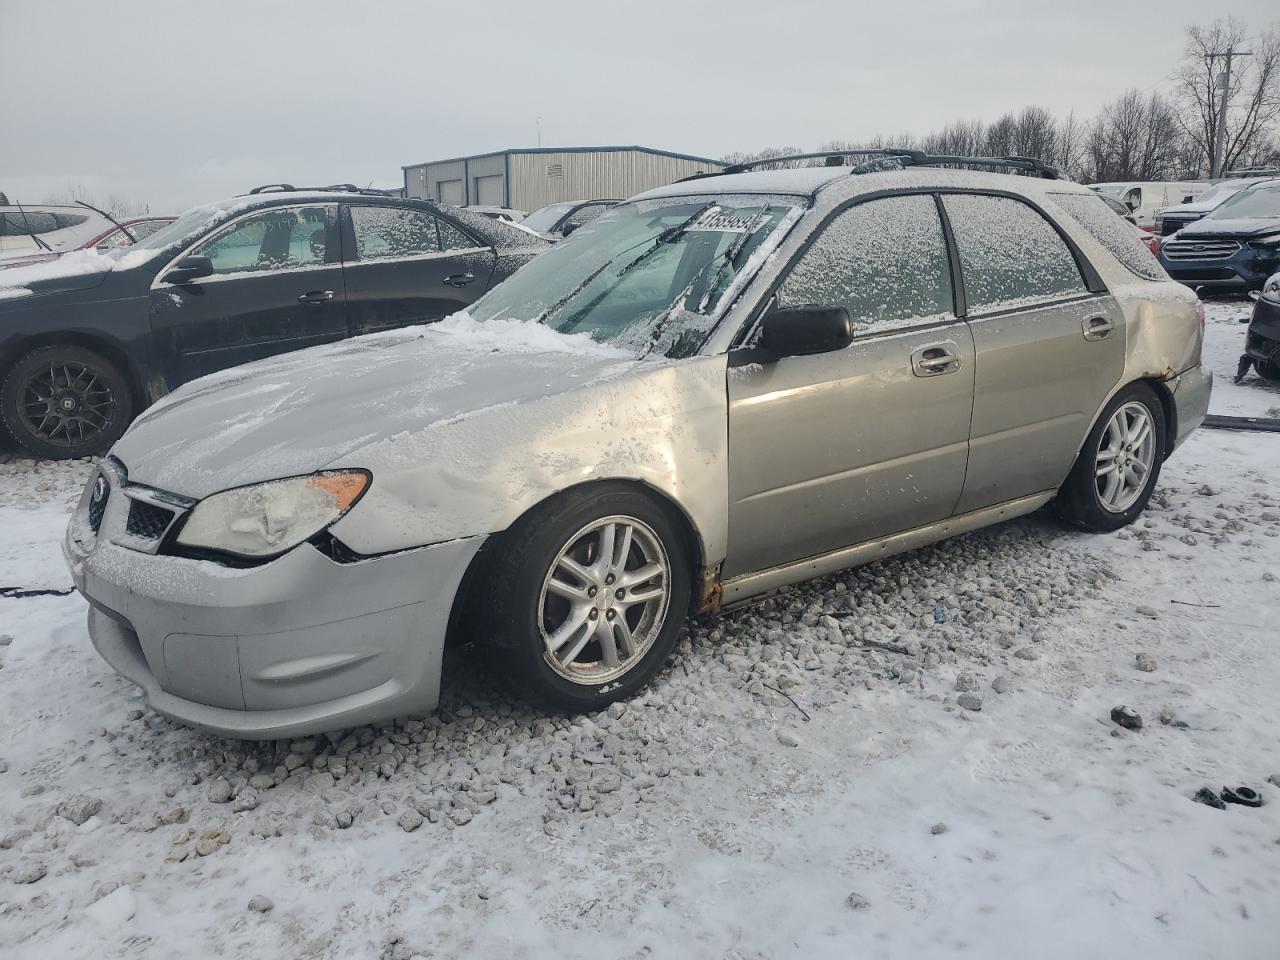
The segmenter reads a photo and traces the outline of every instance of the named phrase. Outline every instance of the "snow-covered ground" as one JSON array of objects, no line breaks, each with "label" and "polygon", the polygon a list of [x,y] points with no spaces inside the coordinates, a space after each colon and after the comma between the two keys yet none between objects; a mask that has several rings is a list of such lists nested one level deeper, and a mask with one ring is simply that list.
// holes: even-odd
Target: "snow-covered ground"
[{"label": "snow-covered ground", "polygon": [[[598,716],[571,720],[535,713],[497,692],[465,651],[448,665],[444,705],[437,715],[301,741],[257,745],[212,739],[153,715],[89,647],[79,597],[0,598],[0,956],[11,957],[523,957],[698,958],[1032,956],[1039,958],[1275,956],[1280,937],[1280,792],[1280,695],[1280,436],[1201,430],[1167,463],[1153,509],[1132,528],[1106,537],[1071,532],[1041,514],[819,582],[746,610],[690,623],[672,665],[643,696]],[[88,466],[0,462],[0,587],[65,588],[57,541]],[[1255,380],[1231,387],[1247,303],[1211,303],[1206,357],[1219,377],[1213,412],[1261,414],[1280,404],[1280,392]],[[1258,786],[1269,805],[1214,810],[1189,799],[1199,787]],[[1122,731],[1108,717],[1122,703],[1142,714],[1142,731]],[[981,700],[980,712],[961,708],[959,686]],[[866,640],[903,646],[904,654],[863,645]],[[1137,654],[1154,657],[1154,672],[1137,669]]]}]

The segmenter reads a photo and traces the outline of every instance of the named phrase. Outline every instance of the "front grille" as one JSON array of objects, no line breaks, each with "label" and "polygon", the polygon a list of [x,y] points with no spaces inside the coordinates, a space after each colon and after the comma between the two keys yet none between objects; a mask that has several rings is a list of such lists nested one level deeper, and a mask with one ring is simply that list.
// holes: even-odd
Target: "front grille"
[{"label": "front grille", "polygon": [[94,483],[93,491],[90,496],[88,511],[88,521],[91,529],[95,535],[99,532],[111,490],[111,486],[104,473],[100,472]]},{"label": "front grille", "polygon": [[1180,216],[1164,215],[1160,220],[1160,227],[1159,232],[1161,236],[1167,236],[1171,235],[1189,224],[1201,219],[1201,215],[1188,215]]},{"label": "front grille", "polygon": [[1187,239],[1167,241],[1162,246],[1162,251],[1167,259],[1181,261],[1195,261],[1225,259],[1235,255],[1241,248],[1240,242],[1233,240],[1202,240]]},{"label": "front grille", "polygon": [[174,518],[174,513],[167,509],[138,500],[132,500],[125,528],[128,534],[145,540],[157,540],[163,536]]}]

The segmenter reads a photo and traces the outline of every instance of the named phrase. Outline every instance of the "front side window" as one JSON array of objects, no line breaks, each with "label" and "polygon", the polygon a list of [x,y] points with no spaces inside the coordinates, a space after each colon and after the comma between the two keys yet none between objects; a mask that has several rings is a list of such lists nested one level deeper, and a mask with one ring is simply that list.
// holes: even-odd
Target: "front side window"
[{"label": "front side window", "polygon": [[244,272],[267,272],[326,263],[327,241],[327,209],[323,205],[292,208],[272,208],[245,218],[192,251],[192,255],[210,257],[216,275]]},{"label": "front side window", "polygon": [[502,319],[541,322],[563,333],[585,333],[644,355],[689,356],[701,346],[727,306],[759,267],[764,252],[772,248],[801,214],[801,201],[793,197],[749,195],[663,197],[614,207],[577,233],[546,251],[476,302],[468,311],[479,321]]},{"label": "front side window", "polygon": [[350,208],[358,258],[364,260],[411,256],[438,253],[440,246],[437,231],[437,219],[425,211],[387,206],[354,206]]},{"label": "front side window", "polygon": [[858,332],[907,327],[953,318],[953,294],[946,244],[935,202],[931,195],[910,195],[875,200],[857,205],[838,215],[803,254],[778,290],[778,303],[784,306],[816,305],[845,307]]},{"label": "front side window", "polygon": [[1008,197],[962,194],[944,195],[944,204],[958,248],[969,312],[980,313],[1012,308],[1084,294],[1088,291],[1072,252],[1052,225],[1037,211],[1022,201]]},{"label": "front side window", "polygon": [[1141,188],[1135,187],[1128,191],[1123,201],[1128,208],[1132,211],[1136,211],[1140,209],[1142,205],[1142,193]]}]

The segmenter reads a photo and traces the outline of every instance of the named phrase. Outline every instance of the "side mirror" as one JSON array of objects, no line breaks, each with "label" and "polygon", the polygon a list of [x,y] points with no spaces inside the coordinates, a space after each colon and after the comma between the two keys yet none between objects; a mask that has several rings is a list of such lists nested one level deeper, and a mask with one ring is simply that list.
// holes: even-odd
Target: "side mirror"
[{"label": "side mirror", "polygon": [[766,358],[774,360],[786,357],[812,355],[841,350],[852,344],[854,332],[848,312],[844,307],[832,307],[816,305],[804,305],[788,307],[775,307],[767,312],[761,321],[758,350]]},{"label": "side mirror", "polygon": [[185,284],[201,277],[212,275],[214,271],[212,260],[206,256],[187,256],[176,262],[164,275],[162,279],[166,282],[174,284]]}]

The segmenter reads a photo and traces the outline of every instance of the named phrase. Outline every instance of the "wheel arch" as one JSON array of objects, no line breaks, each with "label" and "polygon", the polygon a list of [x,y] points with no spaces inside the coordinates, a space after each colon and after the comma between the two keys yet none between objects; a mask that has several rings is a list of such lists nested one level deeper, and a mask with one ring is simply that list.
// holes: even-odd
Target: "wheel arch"
[{"label": "wheel arch", "polygon": [[147,398],[139,371],[122,344],[112,338],[82,331],[56,330],[26,336],[7,344],[0,352],[0,382],[5,377],[11,368],[30,352],[44,347],[66,345],[89,349],[101,354],[119,369],[129,385],[135,408],[139,412],[147,406]]},{"label": "wheel arch", "polygon": [[720,564],[707,565],[705,540],[688,510],[671,495],[650,483],[632,478],[597,478],[560,489],[530,505],[505,529],[489,534],[480,548],[472,558],[460,582],[451,608],[447,631],[447,642],[452,645],[467,639],[463,617],[472,598],[471,592],[493,554],[500,546],[505,535],[533,512],[558,498],[577,491],[602,487],[627,488],[641,492],[666,508],[680,527],[686,541],[694,581],[691,585],[691,613],[707,612],[720,607]]},{"label": "wheel arch", "polygon": [[1177,411],[1172,392],[1166,380],[1153,377],[1143,377],[1134,382],[1144,382],[1152,388],[1160,402],[1163,410],[1165,425],[1165,437],[1164,458],[1166,461],[1171,454],[1177,438]]}]

